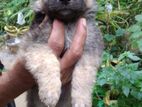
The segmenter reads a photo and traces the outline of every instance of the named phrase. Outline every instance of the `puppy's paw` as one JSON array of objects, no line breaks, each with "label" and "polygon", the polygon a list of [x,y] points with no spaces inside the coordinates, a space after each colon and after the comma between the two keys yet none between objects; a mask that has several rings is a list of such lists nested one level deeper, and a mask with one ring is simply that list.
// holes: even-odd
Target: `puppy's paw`
[{"label": "puppy's paw", "polygon": [[72,107],[92,107],[92,105],[91,101],[90,101],[86,99],[87,100],[83,99],[78,98],[78,99],[75,100],[74,98],[72,102]]},{"label": "puppy's paw", "polygon": [[[51,107],[55,107],[58,101],[60,96],[60,92],[48,92],[40,91],[39,94],[41,101],[48,107],[48,106]],[[43,95],[44,95],[44,96],[43,97]]]},{"label": "puppy's paw", "polygon": [[80,104],[76,103],[78,104],[73,105],[73,107],[88,107],[84,104]]},{"label": "puppy's paw", "polygon": [[91,107],[91,104],[86,104],[83,102],[78,102],[72,105],[74,106],[71,107]]},{"label": "puppy's paw", "polygon": [[[60,84],[62,83],[58,82],[56,83],[51,85],[47,87],[42,89],[40,87],[39,92],[39,96],[42,102],[48,107],[55,107],[60,97],[61,91],[61,85]],[[52,81],[54,81],[53,79]]]}]

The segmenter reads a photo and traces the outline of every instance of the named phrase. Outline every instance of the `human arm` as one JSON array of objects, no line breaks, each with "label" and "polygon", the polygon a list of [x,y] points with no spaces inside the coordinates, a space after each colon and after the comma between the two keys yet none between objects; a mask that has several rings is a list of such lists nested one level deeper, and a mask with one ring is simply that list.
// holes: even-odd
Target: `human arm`
[{"label": "human arm", "polygon": [[[35,85],[35,82],[32,76],[25,67],[25,62],[22,60],[17,60],[17,61],[14,66],[10,71],[3,73],[0,77],[0,107],[3,107],[4,103],[5,104],[12,99],[13,99],[25,91],[29,89]],[[85,19],[81,19],[78,23],[78,24],[75,35],[76,38],[73,43],[71,48],[68,50],[67,51],[62,58],[59,58],[61,66],[61,70],[62,80],[63,84],[65,84],[70,80],[69,78],[72,71],[74,65],[80,57],[82,53],[82,51],[84,44],[86,36],[86,29],[84,24],[83,24]],[[58,57],[59,57],[64,47],[64,25],[61,23],[57,21],[54,21],[52,32],[49,39],[48,44],[50,47]],[[80,32],[84,32],[85,33],[80,33]]]}]

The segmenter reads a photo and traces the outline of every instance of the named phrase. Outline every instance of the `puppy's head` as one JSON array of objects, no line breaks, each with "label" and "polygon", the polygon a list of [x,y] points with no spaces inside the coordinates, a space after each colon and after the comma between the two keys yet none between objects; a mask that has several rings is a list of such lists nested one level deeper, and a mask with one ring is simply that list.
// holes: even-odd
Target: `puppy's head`
[{"label": "puppy's head", "polygon": [[82,15],[87,9],[92,7],[93,3],[93,0],[37,0],[35,3],[34,10],[38,12],[43,12],[43,13],[48,15],[49,18],[54,19],[58,19],[65,22],[68,21],[70,21],[76,19]]}]

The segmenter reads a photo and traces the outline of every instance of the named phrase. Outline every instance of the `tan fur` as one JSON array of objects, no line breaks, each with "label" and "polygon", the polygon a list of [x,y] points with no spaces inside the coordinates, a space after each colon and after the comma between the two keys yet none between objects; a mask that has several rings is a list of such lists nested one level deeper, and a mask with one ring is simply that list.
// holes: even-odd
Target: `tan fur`
[{"label": "tan fur", "polygon": [[43,0],[37,0],[31,5],[33,6],[31,6],[34,11],[42,11],[43,5]]},{"label": "tan fur", "polygon": [[101,61],[100,60],[98,56],[94,57],[95,56],[83,55],[81,59],[78,63],[73,73],[72,88],[72,104],[77,104],[72,106],[75,107],[92,107],[92,97],[91,99],[93,86],[94,85],[96,78],[95,79],[97,72],[97,70]]},{"label": "tan fur", "polygon": [[[58,102],[61,91],[60,71],[60,66],[59,62],[55,56],[52,52],[50,48],[49,48],[45,45],[38,44],[34,44],[34,45],[27,49],[28,50],[24,55],[25,59],[27,63],[26,64],[27,68],[30,69],[30,73],[32,73],[32,74],[37,81],[39,88],[39,94],[41,101],[48,105],[52,107],[56,106],[50,104],[56,104]],[[40,51],[40,55],[39,53]],[[53,79],[54,77],[54,81]],[[48,60],[45,60],[46,59]]]},{"label": "tan fur", "polygon": [[93,4],[93,0],[85,0],[85,2],[88,8],[90,8]]}]

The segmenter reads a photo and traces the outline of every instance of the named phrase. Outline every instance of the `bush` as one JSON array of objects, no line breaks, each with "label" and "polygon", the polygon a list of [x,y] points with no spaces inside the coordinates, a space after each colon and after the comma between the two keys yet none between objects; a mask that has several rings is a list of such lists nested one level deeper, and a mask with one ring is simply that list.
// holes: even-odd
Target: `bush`
[{"label": "bush", "polygon": [[[142,5],[142,1],[132,0],[125,0],[121,1],[117,0],[116,1],[98,0],[99,4],[99,8],[100,8],[98,13],[97,18],[99,25],[102,30],[106,48],[103,55],[103,62],[101,67],[98,73],[96,84],[94,87],[93,98],[93,107],[141,107],[142,103],[142,49],[142,11],[141,7]],[[113,10],[109,13],[106,9],[106,4],[109,3],[113,6]]]}]

